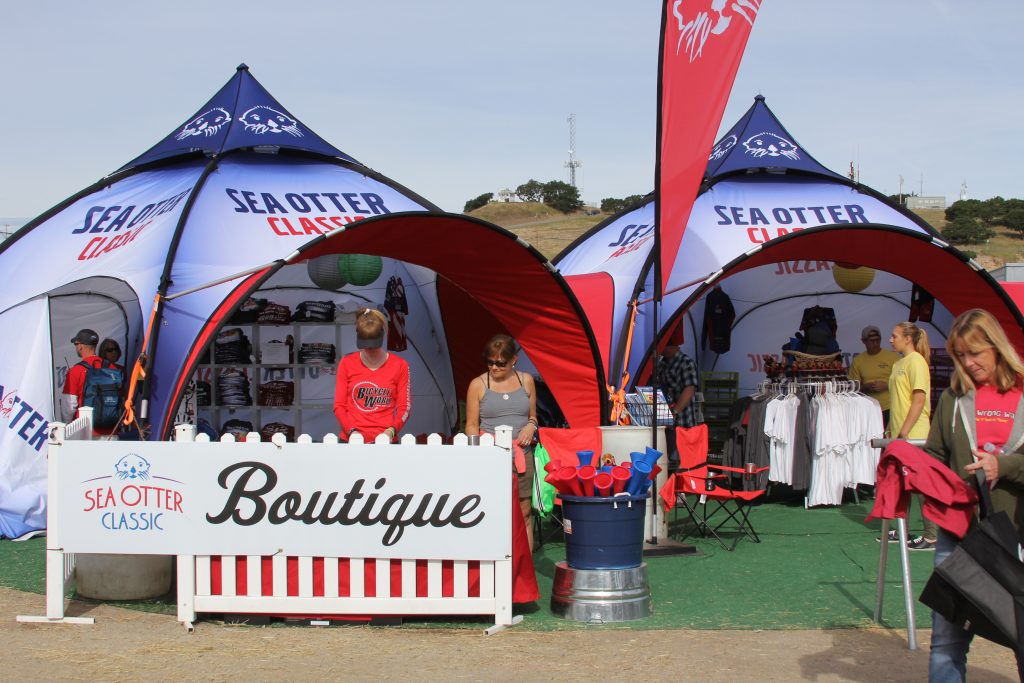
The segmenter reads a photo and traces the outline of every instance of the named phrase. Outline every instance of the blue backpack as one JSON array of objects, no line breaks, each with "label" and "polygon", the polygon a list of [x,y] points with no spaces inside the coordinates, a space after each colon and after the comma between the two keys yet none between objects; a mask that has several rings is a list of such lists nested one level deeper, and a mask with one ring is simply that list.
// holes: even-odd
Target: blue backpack
[{"label": "blue backpack", "polygon": [[83,405],[93,409],[93,424],[95,428],[109,429],[116,425],[121,413],[121,402],[120,398],[124,377],[123,371],[108,361],[101,361],[101,367],[95,367],[83,361],[78,364],[86,369],[86,375],[83,390]]}]

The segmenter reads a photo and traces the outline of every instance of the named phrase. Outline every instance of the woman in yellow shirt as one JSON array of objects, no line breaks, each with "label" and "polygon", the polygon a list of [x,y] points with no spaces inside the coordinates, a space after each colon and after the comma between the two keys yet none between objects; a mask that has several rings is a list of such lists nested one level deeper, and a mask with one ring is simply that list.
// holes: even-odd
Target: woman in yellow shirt
[{"label": "woman in yellow shirt", "polygon": [[[889,379],[890,409],[888,433],[891,438],[922,440],[927,439],[930,425],[930,371],[929,367],[930,347],[926,332],[911,322],[902,322],[894,326],[890,339],[893,349],[902,356],[894,365]],[[937,534],[936,524],[922,515],[924,522],[922,535],[909,541],[907,546],[913,550],[934,550]]]}]

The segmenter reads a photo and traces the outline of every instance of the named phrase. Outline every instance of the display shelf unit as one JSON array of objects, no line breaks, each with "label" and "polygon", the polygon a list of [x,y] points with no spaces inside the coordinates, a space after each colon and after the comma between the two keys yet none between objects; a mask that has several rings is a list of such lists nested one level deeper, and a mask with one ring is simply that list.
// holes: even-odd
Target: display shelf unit
[{"label": "display shelf unit", "polygon": [[[332,415],[333,405],[334,367],[342,352],[341,324],[333,322],[292,322],[278,324],[262,323],[227,323],[223,329],[240,328],[248,337],[252,350],[251,363],[216,363],[216,350],[211,350],[209,363],[199,365],[194,379],[209,382],[211,404],[196,406],[199,417],[206,418],[218,431],[230,418],[250,421],[258,432],[266,423],[281,422],[293,426],[296,434],[336,430]],[[251,405],[218,404],[218,385],[223,374],[229,369],[241,371],[248,379]],[[267,406],[259,404],[260,385],[273,381],[290,381],[294,383],[294,396],[291,405]],[[311,342],[334,344],[335,350],[335,363],[297,363],[301,344]],[[265,342],[272,340],[286,341],[289,335],[293,338],[291,362],[259,362],[266,350]]]},{"label": "display shelf unit", "polygon": [[930,354],[931,396],[930,395],[931,408],[933,412],[943,391],[949,387],[951,378],[954,371],[954,365],[953,361],[944,348],[931,348]]},{"label": "display shelf unit", "polygon": [[706,371],[701,374],[701,392],[703,396],[702,410],[705,423],[708,427],[709,453],[720,453],[729,434],[729,416],[733,405],[738,398],[739,386],[739,372],[726,372]]}]

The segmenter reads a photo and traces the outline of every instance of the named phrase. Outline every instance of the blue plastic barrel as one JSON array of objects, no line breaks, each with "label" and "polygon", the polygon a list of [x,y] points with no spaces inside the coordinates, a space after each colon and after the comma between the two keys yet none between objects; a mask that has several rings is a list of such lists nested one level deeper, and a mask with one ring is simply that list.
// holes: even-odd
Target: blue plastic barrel
[{"label": "blue plastic barrel", "polygon": [[600,497],[561,496],[565,529],[566,561],[570,568],[587,570],[604,569],[623,569],[641,566],[644,535],[645,502],[649,495],[636,496],[628,495]]}]

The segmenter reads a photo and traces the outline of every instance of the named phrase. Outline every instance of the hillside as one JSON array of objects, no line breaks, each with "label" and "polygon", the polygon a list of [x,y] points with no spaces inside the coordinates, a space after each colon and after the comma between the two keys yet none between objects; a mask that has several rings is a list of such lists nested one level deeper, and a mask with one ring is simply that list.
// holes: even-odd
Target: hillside
[{"label": "hillside", "polygon": [[[565,215],[540,203],[528,202],[500,203],[494,202],[468,214],[494,223],[515,233],[531,244],[550,260],[579,236],[601,221],[610,218],[608,214],[587,215],[583,213]],[[1024,240],[1017,234],[1004,228],[997,228],[997,235],[986,243],[964,248],[976,253],[978,263],[989,270],[1000,267],[1007,262],[1024,262]],[[939,209],[922,209],[914,212],[940,232],[945,225],[944,211]]]},{"label": "hillside", "polygon": [[468,215],[494,223],[515,233],[528,242],[550,260],[575,239],[609,215],[603,214],[588,215],[583,212],[567,215],[537,202],[521,202],[511,203],[493,202]]}]

